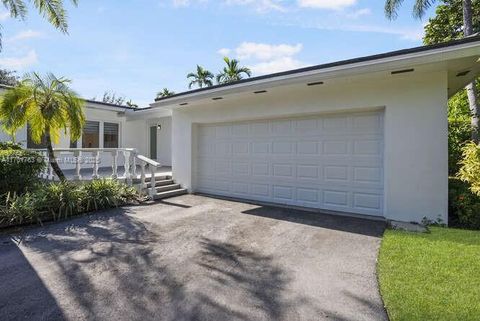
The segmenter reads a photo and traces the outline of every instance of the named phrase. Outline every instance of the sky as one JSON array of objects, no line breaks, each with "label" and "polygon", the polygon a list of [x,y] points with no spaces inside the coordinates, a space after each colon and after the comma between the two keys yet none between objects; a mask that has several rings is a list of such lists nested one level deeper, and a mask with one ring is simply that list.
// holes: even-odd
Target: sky
[{"label": "sky", "polygon": [[434,9],[431,9],[422,21],[412,17],[413,0],[405,0],[396,20],[390,21],[384,17],[384,0],[80,0],[76,8],[65,0],[68,13],[69,29],[68,36],[56,30],[31,8],[25,22],[11,19],[6,11],[0,11],[0,23],[2,27],[3,47],[0,53],[0,67],[15,70],[20,75],[34,71],[43,73],[48,72],[71,79],[73,88],[83,97],[101,99],[105,91],[126,97],[144,108],[153,101],[157,92],[166,87],[176,92],[188,90],[187,74],[195,70],[197,63],[215,73],[223,68],[223,55],[239,59],[242,65],[251,68],[254,76],[417,46],[422,44],[423,28]]}]

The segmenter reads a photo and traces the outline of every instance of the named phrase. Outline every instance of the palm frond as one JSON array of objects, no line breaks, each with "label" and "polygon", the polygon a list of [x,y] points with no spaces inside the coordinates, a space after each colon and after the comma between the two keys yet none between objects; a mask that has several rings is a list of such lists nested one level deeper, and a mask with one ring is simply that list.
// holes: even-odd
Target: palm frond
[{"label": "palm frond", "polygon": [[4,6],[9,12],[11,17],[13,18],[17,18],[24,19],[26,16],[27,12],[27,8],[25,3],[24,0],[2,0],[2,2]]},{"label": "palm frond", "polygon": [[[41,15],[45,17],[54,27],[58,29],[64,33],[67,33],[68,26],[67,19],[67,15],[63,5],[63,0],[34,0],[33,2],[35,6]],[[76,0],[71,3],[77,4]]]},{"label": "palm frond", "polygon": [[419,19],[423,18],[423,17],[428,9],[432,6],[435,1],[436,0],[416,0],[413,11],[413,15],[414,17]]},{"label": "palm frond", "polygon": [[385,5],[385,13],[387,18],[391,20],[393,20],[397,18],[398,16],[398,10],[401,6],[403,2],[403,0],[386,0]]}]

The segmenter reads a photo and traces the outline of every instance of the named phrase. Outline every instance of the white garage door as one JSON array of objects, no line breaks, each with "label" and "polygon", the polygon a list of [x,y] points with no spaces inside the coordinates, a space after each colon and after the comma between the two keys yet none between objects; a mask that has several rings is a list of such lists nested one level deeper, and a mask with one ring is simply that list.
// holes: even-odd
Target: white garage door
[{"label": "white garage door", "polygon": [[199,125],[196,136],[197,140],[194,167],[195,183],[195,191],[217,195],[323,209],[379,216],[383,216],[383,112],[378,112],[351,114],[340,114],[329,116],[314,116],[302,118],[231,123]]}]

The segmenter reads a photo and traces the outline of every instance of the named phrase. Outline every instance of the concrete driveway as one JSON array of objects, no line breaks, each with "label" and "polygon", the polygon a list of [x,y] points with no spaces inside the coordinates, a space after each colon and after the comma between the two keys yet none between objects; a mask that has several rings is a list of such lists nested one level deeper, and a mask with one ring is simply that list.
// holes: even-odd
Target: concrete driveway
[{"label": "concrete driveway", "polygon": [[14,237],[19,244],[7,236],[0,236],[0,320],[7,320],[214,320],[356,320],[387,320],[378,290],[375,272],[376,257],[384,225],[377,222],[254,205],[199,196],[186,195],[149,206],[133,207],[115,210],[29,230]]}]

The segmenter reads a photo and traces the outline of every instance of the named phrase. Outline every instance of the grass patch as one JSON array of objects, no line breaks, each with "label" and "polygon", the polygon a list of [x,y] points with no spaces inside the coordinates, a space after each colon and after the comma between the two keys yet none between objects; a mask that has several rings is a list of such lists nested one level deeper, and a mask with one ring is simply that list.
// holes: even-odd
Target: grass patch
[{"label": "grass patch", "polygon": [[380,250],[378,268],[380,287],[383,299],[389,314],[391,321],[460,320],[480,320],[480,232],[446,228],[432,227],[430,233],[412,233],[400,231],[389,230],[385,233]]}]

